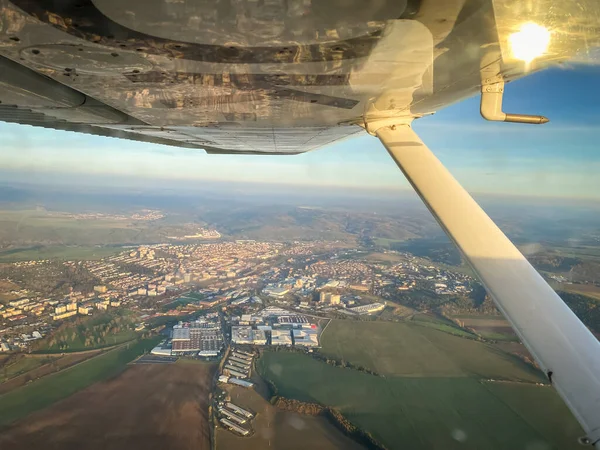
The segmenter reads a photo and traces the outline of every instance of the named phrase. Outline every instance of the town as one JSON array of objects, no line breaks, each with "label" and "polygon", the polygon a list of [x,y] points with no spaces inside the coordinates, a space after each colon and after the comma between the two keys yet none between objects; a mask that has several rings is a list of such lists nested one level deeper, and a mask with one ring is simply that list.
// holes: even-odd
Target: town
[{"label": "town", "polygon": [[[182,318],[203,311],[222,310],[230,317],[239,317],[238,323],[232,330],[232,339],[257,343],[266,339],[264,332],[269,331],[269,343],[314,342],[309,328],[302,326],[287,334],[278,326],[288,320],[293,324],[297,317],[280,314],[279,321],[255,314],[262,308],[272,305],[309,314],[359,316],[381,312],[400,296],[426,292],[432,295],[469,295],[474,281],[468,275],[440,268],[407,253],[388,252],[395,262],[371,261],[356,249],[344,247],[338,243],[321,241],[281,243],[246,240],[182,245],[166,244],[140,246],[97,260],[69,261],[40,260],[10,263],[0,279],[0,317],[0,343],[2,351],[27,350],[31,344],[74,316],[88,316],[116,309],[124,309],[137,313],[140,329],[158,317]],[[68,276],[72,284],[62,284],[62,292],[57,294],[53,278],[58,273]],[[35,279],[34,288],[28,281]]]},{"label": "town", "polygon": [[[203,430],[221,448],[238,448],[241,441],[261,449],[271,445],[263,430],[288,428],[289,418],[315,420],[312,426],[327,427],[345,440],[337,448],[346,448],[353,440],[383,449],[368,433],[387,428],[376,421],[356,425],[337,409],[341,403],[370,415],[372,391],[378,404],[390,417],[399,414],[398,401],[408,395],[407,406],[429,395],[433,411],[440,391],[436,387],[441,372],[449,384],[473,377],[473,393],[492,396],[481,405],[483,412],[495,399],[482,385],[531,388],[548,389],[542,374],[538,374],[529,354],[466,267],[449,265],[387,247],[332,240],[293,241],[218,239],[117,247],[94,258],[32,260],[0,264],[0,343],[4,396],[43,390],[53,403],[57,392],[71,393],[69,379],[96,376],[96,370],[121,374],[106,383],[95,383],[73,397],[85,410],[92,399],[115,398],[92,422],[94,426],[112,415],[108,411],[160,404],[179,413],[183,401],[190,405],[186,423]],[[136,397],[106,395],[116,385]],[[430,386],[411,393],[413,380]],[[407,385],[389,394],[394,382]],[[455,384],[450,384],[445,395],[454,396]],[[57,402],[54,408],[62,408],[69,403]],[[498,408],[506,412],[506,405],[500,401]],[[491,372],[489,360],[497,367]]]}]

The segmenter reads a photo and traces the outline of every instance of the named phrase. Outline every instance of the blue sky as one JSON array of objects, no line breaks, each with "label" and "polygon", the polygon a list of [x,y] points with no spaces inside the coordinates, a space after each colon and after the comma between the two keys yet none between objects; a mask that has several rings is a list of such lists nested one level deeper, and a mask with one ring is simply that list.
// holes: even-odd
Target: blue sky
[{"label": "blue sky", "polygon": [[[551,123],[539,126],[485,122],[478,114],[478,97],[461,102],[415,122],[414,127],[425,142],[471,192],[480,193],[600,199],[600,90],[594,88],[600,76],[600,68],[578,67],[552,70],[535,74],[507,85],[504,108],[506,112],[540,114],[550,117]],[[283,184],[303,186],[345,187],[375,190],[409,189],[408,184],[376,138],[368,136],[347,140],[320,150],[297,156],[281,157],[210,155],[197,151],[0,123],[0,168],[20,175],[66,174],[65,180],[71,178],[79,180],[89,175],[109,177],[115,182],[146,183],[154,179],[164,183],[183,181],[200,184],[204,181],[227,181]]]}]

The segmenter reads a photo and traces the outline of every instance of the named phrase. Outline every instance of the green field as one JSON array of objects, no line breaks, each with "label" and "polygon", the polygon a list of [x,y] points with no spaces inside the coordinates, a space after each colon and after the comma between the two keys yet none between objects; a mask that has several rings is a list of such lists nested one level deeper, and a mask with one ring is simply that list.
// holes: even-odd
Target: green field
[{"label": "green field", "polygon": [[55,359],[57,357],[41,358],[31,358],[23,357],[14,362],[4,365],[0,367],[0,382],[5,381],[9,379],[27,372],[49,362],[54,358]]},{"label": "green field", "polygon": [[383,247],[390,247],[394,244],[402,243],[406,241],[405,240],[401,240],[385,238],[378,237],[373,239],[376,246]]},{"label": "green field", "polygon": [[600,301],[600,286],[593,284],[569,283],[561,283],[550,281],[550,285],[561,295],[561,293],[573,294],[577,294],[585,296],[597,301]]},{"label": "green field", "polygon": [[539,372],[515,357],[499,350],[490,345],[474,340],[451,335],[429,327],[411,323],[398,323],[378,321],[368,322],[333,320],[321,336],[322,354],[337,359],[343,359],[355,365],[367,367],[381,374],[389,376],[434,377],[461,377],[472,376],[480,378],[489,378],[538,382],[544,380]]},{"label": "green field", "polygon": [[561,399],[551,387],[535,389],[523,385],[502,383],[484,383],[489,392],[505,403],[514,411],[527,421],[529,425],[545,436],[560,449],[574,447],[573,436],[583,436],[583,432],[578,423],[574,420]]},{"label": "green field", "polygon": [[35,260],[53,259],[72,260],[89,260],[98,259],[117,254],[123,251],[121,247],[73,246],[37,246],[33,247],[13,249],[0,252],[0,262],[9,262]]},{"label": "green field", "polygon": [[[551,386],[535,385],[545,380],[539,372],[519,359],[483,342],[451,335],[413,322],[397,323],[379,321],[369,322],[335,320],[330,323],[321,337],[322,353],[328,357],[371,369],[381,376],[375,376],[352,369],[336,367],[317,360],[309,355],[289,352],[267,352],[256,362],[259,373],[275,385],[278,395],[303,401],[318,403],[336,408],[353,423],[368,432],[389,449],[553,449],[578,448],[577,438],[584,433]],[[436,320],[424,321],[435,325]]]},{"label": "green field", "polygon": [[495,341],[515,342],[519,342],[519,338],[515,335],[511,335],[497,332],[492,332],[482,331],[478,333],[484,338],[488,340]]},{"label": "green field", "polygon": [[476,336],[463,329],[459,327],[451,321],[445,318],[433,317],[429,315],[425,314],[417,314],[412,317],[413,324],[424,326],[448,333],[463,337],[472,338],[476,337]]},{"label": "green field", "polygon": [[161,310],[164,312],[175,309],[179,306],[187,306],[185,305],[196,303],[205,298],[206,295],[195,292],[189,292],[169,303],[162,305]]},{"label": "green field", "polygon": [[207,295],[196,292],[190,292],[185,294],[185,295],[181,298],[186,300],[189,302],[195,302],[203,300],[206,296]]},{"label": "green field", "polygon": [[[279,395],[308,402],[315,402],[336,408],[354,424],[369,432],[389,449],[508,449],[553,449],[578,448],[577,439],[583,432],[557,396],[550,388],[528,384],[502,384],[482,383],[472,377],[378,377],[353,370],[334,367],[302,354],[283,352],[266,352],[257,362],[258,371],[277,386]],[[508,391],[511,395],[504,395],[503,391]]]},{"label": "green field", "polygon": [[85,361],[71,368],[66,369],[53,375],[49,375],[27,385],[9,392],[0,397],[0,426],[6,425],[25,416],[50,405],[92,384],[120,373],[125,368],[126,364],[142,353],[151,349],[162,338],[154,337],[147,339],[141,340],[127,344],[122,347]]},{"label": "green field", "polygon": [[[164,235],[161,230],[161,226],[152,221],[137,221],[129,218],[101,217],[77,218],[68,213],[50,212],[39,210],[0,210],[0,240],[7,242],[21,243],[23,247],[32,243],[42,244],[29,249],[25,248],[11,250],[3,255],[6,261],[17,259],[33,259],[53,257],[66,258],[88,258],[94,253],[100,256],[101,251],[106,256],[111,253],[109,249],[113,246],[159,241]],[[63,245],[73,246],[65,255],[62,251]],[[36,253],[43,248],[50,249],[41,256]],[[112,253],[120,251],[117,247]],[[103,247],[94,247],[99,244]]]},{"label": "green field", "polygon": [[596,246],[570,246],[564,247],[553,245],[551,248],[552,254],[559,255],[565,257],[570,257],[586,259],[600,261],[600,247]]}]

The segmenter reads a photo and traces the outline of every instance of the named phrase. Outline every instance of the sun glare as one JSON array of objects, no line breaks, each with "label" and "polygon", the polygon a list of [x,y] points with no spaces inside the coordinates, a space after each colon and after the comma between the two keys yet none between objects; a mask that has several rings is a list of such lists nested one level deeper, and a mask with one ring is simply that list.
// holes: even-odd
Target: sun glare
[{"label": "sun glare", "polygon": [[550,31],[546,28],[540,25],[533,23],[524,23],[521,27],[519,31],[514,33],[509,36],[509,40],[513,55],[518,59],[522,60],[528,63],[541,56],[546,52],[550,42]]}]

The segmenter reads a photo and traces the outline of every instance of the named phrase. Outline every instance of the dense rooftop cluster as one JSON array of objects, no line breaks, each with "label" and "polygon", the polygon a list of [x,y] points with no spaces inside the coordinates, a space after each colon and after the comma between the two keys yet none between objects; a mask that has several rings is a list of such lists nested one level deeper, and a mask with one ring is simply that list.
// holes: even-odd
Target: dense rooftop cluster
[{"label": "dense rooftop cluster", "polygon": [[144,318],[166,315],[182,315],[217,306],[250,310],[266,302],[304,310],[342,311],[346,314],[369,314],[383,310],[386,301],[415,290],[423,290],[442,295],[468,295],[471,290],[471,278],[463,274],[443,269],[405,253],[390,252],[392,263],[371,260],[354,249],[343,248],[336,243],[319,241],[282,243],[246,240],[227,242],[187,244],[160,244],[127,249],[115,255],[96,260],[74,261],[28,261],[10,264],[10,276],[0,280],[0,294],[4,300],[0,306],[0,339],[4,349],[27,348],[30,342],[50,331],[57,325],[73,316],[90,315],[113,308],[125,308],[138,312]]}]

